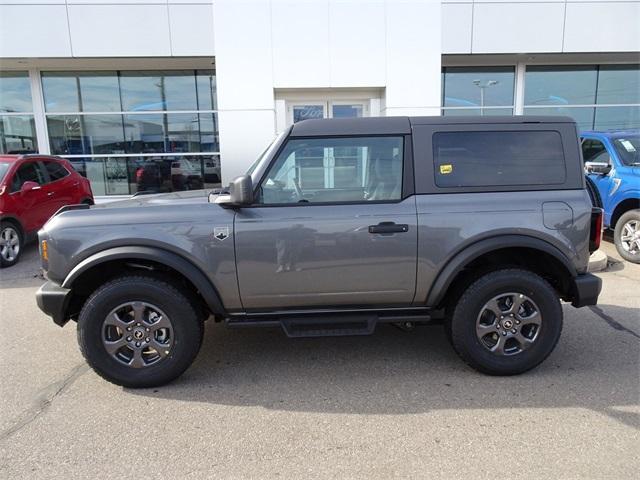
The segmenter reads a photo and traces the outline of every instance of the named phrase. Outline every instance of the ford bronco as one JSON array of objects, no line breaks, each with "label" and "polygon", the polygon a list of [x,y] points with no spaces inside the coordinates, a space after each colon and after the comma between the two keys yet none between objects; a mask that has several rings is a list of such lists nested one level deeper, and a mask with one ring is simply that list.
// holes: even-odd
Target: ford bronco
[{"label": "ford bronco", "polygon": [[569,117],[397,117],[313,120],[296,123],[277,138],[246,173],[221,191],[147,195],[105,205],[64,207],[39,231],[40,253],[48,280],[37,293],[38,305],[59,325],[75,320],[80,348],[89,365],[107,380],[127,387],[151,387],[171,381],[187,369],[199,352],[206,318],[224,322],[229,326],[280,326],[289,337],[371,334],[379,323],[410,325],[439,320],[458,355],[473,368],[491,375],[516,375],[537,366],[551,353],[559,339],[564,320],[560,299],[578,307],[596,304],[601,287],[600,278],[587,273],[590,252],[598,248],[602,229],[602,209],[593,208],[587,192],[576,125]]}]

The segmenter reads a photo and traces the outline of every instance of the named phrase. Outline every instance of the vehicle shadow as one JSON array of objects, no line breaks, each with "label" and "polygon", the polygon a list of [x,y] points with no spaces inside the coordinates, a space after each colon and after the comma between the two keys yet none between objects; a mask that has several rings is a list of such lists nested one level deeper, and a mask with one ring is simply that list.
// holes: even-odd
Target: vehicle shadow
[{"label": "vehicle shadow", "polygon": [[[640,429],[639,399],[640,343],[637,331],[617,329],[587,308],[577,310],[566,306],[564,334],[553,354],[538,368],[523,375],[511,377],[493,377],[480,374],[469,368],[457,357],[439,326],[418,327],[413,332],[404,332],[392,326],[380,326],[372,337],[344,337],[289,340],[279,329],[227,329],[218,324],[208,323],[203,347],[194,365],[180,378],[171,384],[156,389],[126,390],[130,394],[185,401],[242,406],[259,406],[273,410],[368,414],[407,414],[449,409],[586,408]],[[602,304],[601,309],[612,318],[637,318],[637,310]]]}]

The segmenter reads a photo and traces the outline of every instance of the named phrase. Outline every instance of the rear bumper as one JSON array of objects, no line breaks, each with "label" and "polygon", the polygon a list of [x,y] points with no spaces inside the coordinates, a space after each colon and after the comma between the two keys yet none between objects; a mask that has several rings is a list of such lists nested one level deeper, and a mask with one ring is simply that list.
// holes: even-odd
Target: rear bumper
[{"label": "rear bumper", "polygon": [[60,326],[64,326],[68,320],[66,313],[71,291],[51,281],[49,281],[40,287],[36,294],[36,299],[38,307],[46,314],[51,317],[56,324]]},{"label": "rear bumper", "polygon": [[587,273],[575,277],[572,289],[572,305],[577,308],[592,305],[596,305],[602,286],[602,280],[593,274]]}]

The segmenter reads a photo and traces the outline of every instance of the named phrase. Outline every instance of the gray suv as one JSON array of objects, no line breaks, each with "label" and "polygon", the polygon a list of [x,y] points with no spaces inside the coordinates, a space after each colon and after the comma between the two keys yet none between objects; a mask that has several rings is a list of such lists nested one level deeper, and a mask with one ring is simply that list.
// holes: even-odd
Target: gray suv
[{"label": "gray suv", "polygon": [[154,387],[176,378],[191,365],[201,345],[204,321],[211,318],[232,327],[280,326],[289,337],[371,334],[379,322],[406,325],[440,321],[459,356],[476,370],[493,375],[519,374],[538,365],[551,353],[559,339],[564,319],[560,299],[578,307],[596,304],[602,282],[587,272],[589,254],[599,246],[603,211],[593,208],[585,184],[575,122],[565,117],[388,117],[380,118],[311,120],[297,123],[278,137],[247,172],[221,191],[148,195],[106,205],[64,207],[39,231],[40,253],[48,281],[37,293],[38,306],[62,327],[69,319],[76,321],[80,348],[88,363],[106,380],[128,387]]}]

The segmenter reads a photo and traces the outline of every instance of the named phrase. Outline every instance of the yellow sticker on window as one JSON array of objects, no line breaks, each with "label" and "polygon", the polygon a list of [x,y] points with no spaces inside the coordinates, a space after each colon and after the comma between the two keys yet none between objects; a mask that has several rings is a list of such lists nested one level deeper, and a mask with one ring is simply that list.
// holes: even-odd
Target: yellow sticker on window
[{"label": "yellow sticker on window", "polygon": [[440,174],[447,174],[452,173],[453,169],[453,166],[450,164],[443,164],[445,165],[440,165]]}]

